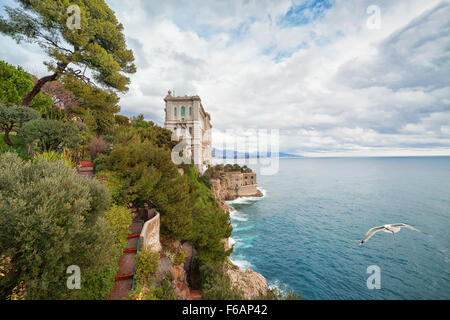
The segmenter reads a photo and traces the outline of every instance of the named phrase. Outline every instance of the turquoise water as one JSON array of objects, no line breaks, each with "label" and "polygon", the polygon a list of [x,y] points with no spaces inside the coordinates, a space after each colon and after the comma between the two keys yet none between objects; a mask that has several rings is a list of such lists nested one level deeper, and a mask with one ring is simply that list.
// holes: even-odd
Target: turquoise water
[{"label": "turquoise water", "polygon": [[[301,293],[308,299],[450,299],[450,157],[413,157],[408,158],[357,158],[281,159],[279,173],[271,176],[259,176],[259,184],[266,196],[260,199],[238,199],[230,204],[238,210],[230,215],[234,229],[231,242],[235,241],[235,250],[230,259],[242,267],[249,267],[263,274],[270,284],[281,283]],[[358,242],[372,226],[398,222],[408,223],[430,234],[426,235],[405,228],[394,235],[382,232],[375,235],[361,247]],[[368,277],[367,266],[376,265],[381,268],[381,289],[368,290],[366,283]]]}]

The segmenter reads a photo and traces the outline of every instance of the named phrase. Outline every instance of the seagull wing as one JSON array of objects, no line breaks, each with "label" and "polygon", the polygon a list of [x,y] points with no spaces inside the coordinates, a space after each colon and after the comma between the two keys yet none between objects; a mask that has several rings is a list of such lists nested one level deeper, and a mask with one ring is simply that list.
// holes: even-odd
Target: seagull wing
[{"label": "seagull wing", "polygon": [[407,224],[402,223],[398,223],[396,224],[391,225],[394,227],[405,227],[412,230],[426,234],[428,234],[418,229]]},{"label": "seagull wing", "polygon": [[361,245],[369,239],[376,233],[386,228],[383,226],[379,226],[369,229],[369,230],[366,234],[364,238],[361,240],[360,245]]}]

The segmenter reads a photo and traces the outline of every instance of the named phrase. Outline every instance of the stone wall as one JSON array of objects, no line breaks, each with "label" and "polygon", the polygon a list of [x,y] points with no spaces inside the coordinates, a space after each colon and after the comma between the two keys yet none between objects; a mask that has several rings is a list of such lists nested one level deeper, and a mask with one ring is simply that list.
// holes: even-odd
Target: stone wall
[{"label": "stone wall", "polygon": [[237,191],[237,196],[240,197],[261,196],[259,195],[259,191],[256,184],[252,185],[247,185],[239,187],[239,188]]},{"label": "stone wall", "polygon": [[157,211],[156,213],[150,220],[146,221],[141,232],[140,237],[140,246],[145,249],[149,248],[149,249],[157,251],[161,251],[160,234],[160,215]]}]

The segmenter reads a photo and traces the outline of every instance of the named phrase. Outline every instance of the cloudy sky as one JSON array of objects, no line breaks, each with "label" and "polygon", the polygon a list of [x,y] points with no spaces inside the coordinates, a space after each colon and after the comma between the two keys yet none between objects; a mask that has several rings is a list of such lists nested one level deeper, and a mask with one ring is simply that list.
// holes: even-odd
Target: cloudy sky
[{"label": "cloudy sky", "polygon": [[[143,113],[147,119],[162,125],[164,116],[164,97],[170,88],[178,95],[199,94],[206,110],[211,114],[213,127],[220,130],[250,128],[280,130],[280,150],[307,156],[420,155],[450,155],[450,18],[450,2],[439,0],[363,0],[321,1],[317,0],[247,1],[222,0],[212,1],[194,0],[160,1],[138,0],[106,0],[124,25],[128,44],[134,50],[138,71],[132,78],[131,90],[121,98],[122,114],[130,116]],[[46,58],[37,47],[23,44],[19,46],[9,38],[0,35],[0,57],[8,62],[21,65],[34,74],[45,75],[46,71],[42,63]],[[367,10],[374,4],[380,9],[379,26],[373,10]],[[8,0],[1,3],[14,3]]]}]

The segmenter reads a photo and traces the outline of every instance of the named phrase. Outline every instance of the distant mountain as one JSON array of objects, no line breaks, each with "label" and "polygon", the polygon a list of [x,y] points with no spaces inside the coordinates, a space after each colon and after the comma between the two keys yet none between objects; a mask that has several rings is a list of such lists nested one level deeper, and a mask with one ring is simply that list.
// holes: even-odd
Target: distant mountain
[{"label": "distant mountain", "polygon": [[287,158],[303,158],[303,156],[292,154],[282,152],[274,153],[272,156],[272,152],[262,152],[260,155],[259,152],[241,152],[230,150],[222,150],[214,148],[212,150],[212,154],[213,158],[231,159],[260,158],[272,157]]}]

